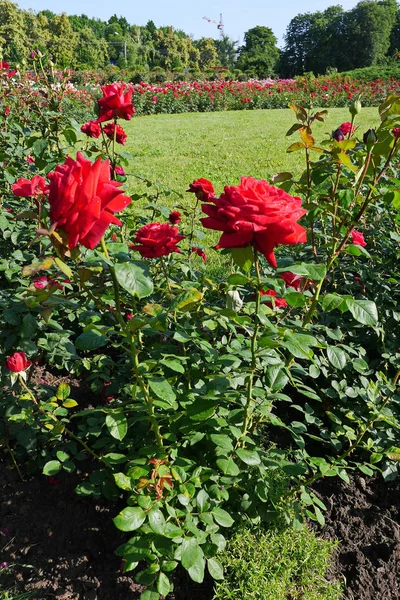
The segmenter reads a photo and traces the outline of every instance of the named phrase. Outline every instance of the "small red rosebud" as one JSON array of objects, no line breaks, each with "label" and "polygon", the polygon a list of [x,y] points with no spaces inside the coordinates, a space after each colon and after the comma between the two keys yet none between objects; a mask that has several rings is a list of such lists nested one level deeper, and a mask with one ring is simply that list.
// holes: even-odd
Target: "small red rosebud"
[{"label": "small red rosebud", "polygon": [[172,211],[169,215],[168,219],[172,225],[174,225],[178,224],[181,220],[181,213],[178,211]]},{"label": "small red rosebud", "polygon": [[24,352],[20,351],[15,353],[11,356],[6,359],[6,363],[5,365],[7,369],[15,373],[18,373],[27,369],[32,364],[30,360],[28,360]]}]

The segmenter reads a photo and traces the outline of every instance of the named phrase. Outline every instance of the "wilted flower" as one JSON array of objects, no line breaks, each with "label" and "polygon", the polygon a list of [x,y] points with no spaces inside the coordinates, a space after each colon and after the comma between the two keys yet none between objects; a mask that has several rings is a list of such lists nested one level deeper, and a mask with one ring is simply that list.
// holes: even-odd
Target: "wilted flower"
[{"label": "wilted flower", "polygon": [[177,225],[181,220],[181,213],[178,211],[172,211],[169,215],[168,219],[172,225]]}]

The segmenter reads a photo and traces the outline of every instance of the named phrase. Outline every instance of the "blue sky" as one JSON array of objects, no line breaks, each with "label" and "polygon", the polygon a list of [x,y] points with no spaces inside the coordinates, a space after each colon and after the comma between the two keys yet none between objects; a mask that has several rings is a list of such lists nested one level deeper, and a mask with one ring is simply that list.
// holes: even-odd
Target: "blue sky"
[{"label": "blue sky", "polygon": [[346,10],[351,9],[357,4],[357,0],[300,0],[204,0],[200,3],[189,0],[152,0],[147,2],[127,0],[113,3],[100,0],[16,0],[20,8],[38,10],[49,9],[56,13],[82,14],[107,20],[112,15],[124,16],[132,24],[143,25],[151,18],[157,26],[172,25],[178,29],[182,29],[196,38],[203,37],[218,37],[218,31],[215,25],[203,20],[203,15],[219,21],[219,14],[222,13],[226,34],[233,39],[242,41],[244,32],[257,25],[269,26],[278,38],[279,45],[281,45],[286,28],[290,20],[299,13],[314,12],[338,3]]}]

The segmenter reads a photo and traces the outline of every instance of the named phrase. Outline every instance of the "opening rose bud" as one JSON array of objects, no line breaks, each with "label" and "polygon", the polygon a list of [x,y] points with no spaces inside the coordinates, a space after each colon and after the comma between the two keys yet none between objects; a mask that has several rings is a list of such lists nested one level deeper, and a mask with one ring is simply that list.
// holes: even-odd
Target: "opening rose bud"
[{"label": "opening rose bud", "polygon": [[14,373],[18,373],[24,371],[32,365],[31,361],[27,359],[26,354],[22,351],[20,351],[15,353],[11,356],[6,359],[6,363],[5,365],[7,369]]},{"label": "opening rose bud", "polygon": [[332,134],[332,139],[333,139],[338,142],[342,141],[345,139],[345,135],[344,134],[340,128],[337,128]]}]

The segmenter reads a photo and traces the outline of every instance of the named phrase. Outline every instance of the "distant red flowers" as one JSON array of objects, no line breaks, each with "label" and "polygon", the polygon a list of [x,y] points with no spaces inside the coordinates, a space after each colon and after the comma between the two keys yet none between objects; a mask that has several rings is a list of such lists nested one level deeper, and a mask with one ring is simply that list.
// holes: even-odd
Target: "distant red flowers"
[{"label": "distant red flowers", "polygon": [[253,245],[256,250],[263,254],[271,266],[277,267],[274,250],[279,244],[288,245],[306,242],[306,230],[297,222],[306,212],[301,206],[302,202],[300,198],[291,196],[283,190],[270,185],[267,181],[255,179],[251,177],[242,177],[239,186],[225,186],[223,194],[218,198],[212,199],[210,203],[202,204],[202,210],[208,216],[200,220],[205,228],[223,231],[222,235],[216,248],[239,248]]},{"label": "distant red flowers", "polygon": [[215,196],[215,192],[212,184],[209,180],[202,178],[193,181],[189,186],[188,192],[195,193],[196,197],[202,202],[208,202],[212,200]]},{"label": "distant red flowers", "polygon": [[14,373],[18,373],[23,371],[30,367],[32,363],[27,358],[23,351],[16,352],[6,359],[6,365],[5,363],[6,368]]},{"label": "distant red flowers", "polygon": [[130,120],[135,112],[135,109],[132,102],[132,87],[124,83],[113,83],[101,87],[104,96],[98,100],[99,110],[98,122],[104,122],[112,119],[121,118],[126,120]]},{"label": "distant red flowers", "polygon": [[125,195],[120,183],[110,179],[110,168],[109,161],[102,161],[99,157],[94,164],[78,152],[76,161],[69,156],[63,165],[57,166],[53,173],[49,174],[50,182],[49,190],[50,220],[58,228],[64,230],[67,235],[69,249],[75,248],[79,244],[91,249],[96,247],[110,224],[121,225],[121,221],[114,216],[114,212],[120,212],[131,203],[131,198]]},{"label": "distant red flowers", "polygon": [[174,227],[167,223],[154,222],[146,225],[139,229],[135,236],[134,242],[130,246],[131,249],[139,251],[142,257],[147,258],[155,258],[164,256],[174,252],[180,253],[180,249],[176,246],[185,236],[179,234],[178,228]]}]

